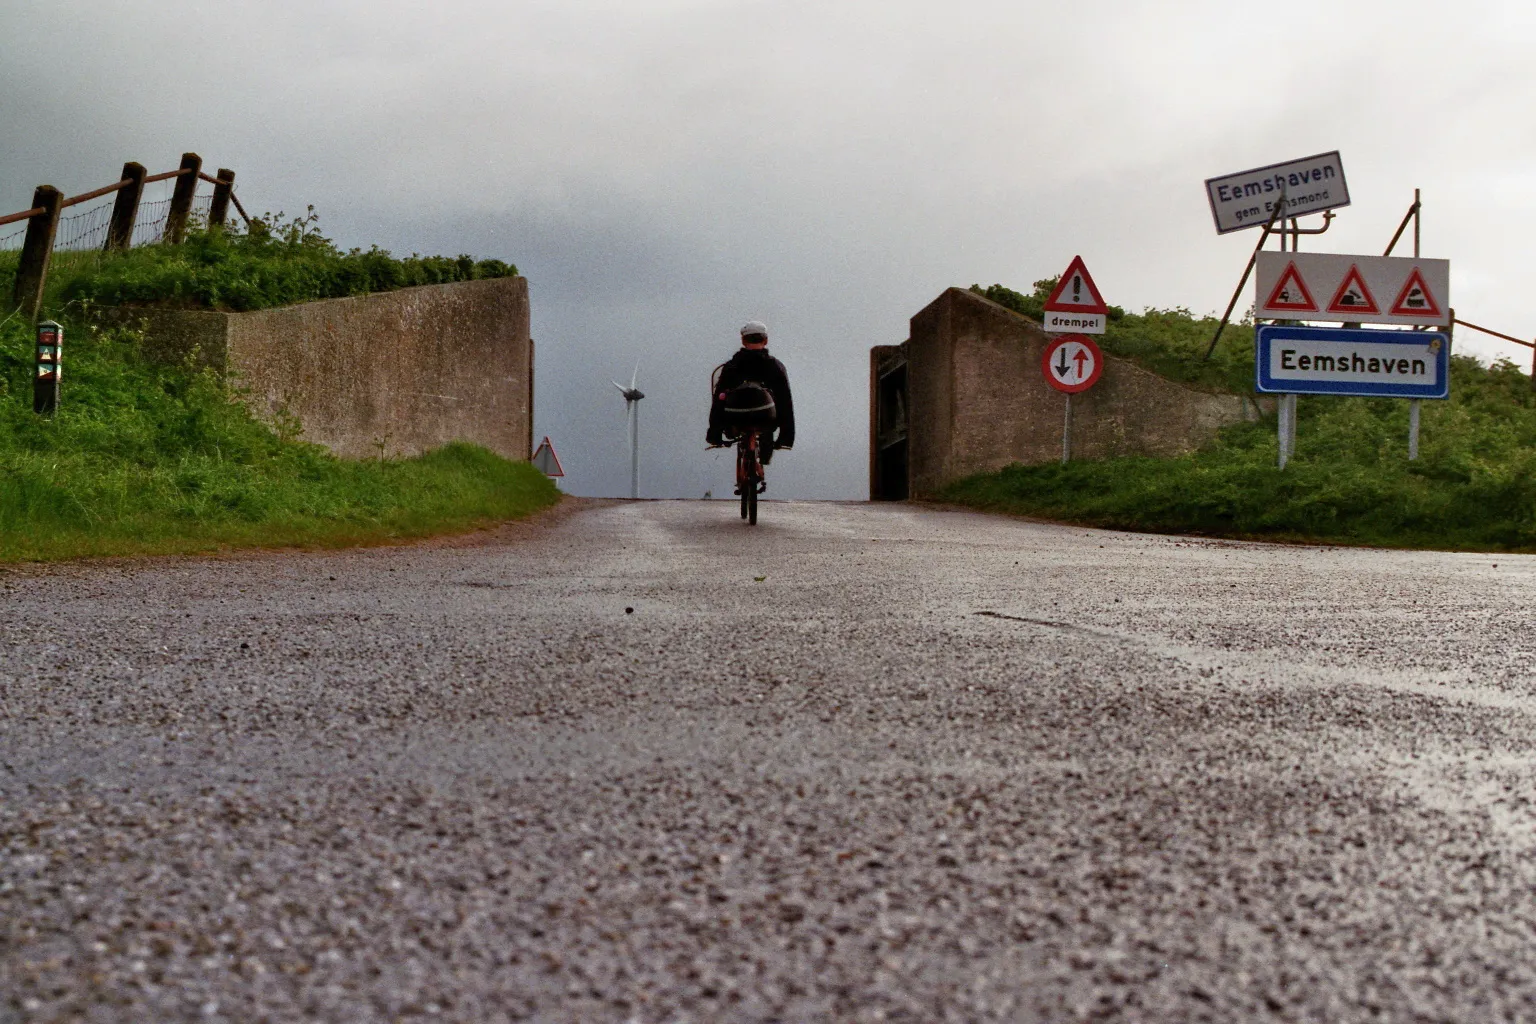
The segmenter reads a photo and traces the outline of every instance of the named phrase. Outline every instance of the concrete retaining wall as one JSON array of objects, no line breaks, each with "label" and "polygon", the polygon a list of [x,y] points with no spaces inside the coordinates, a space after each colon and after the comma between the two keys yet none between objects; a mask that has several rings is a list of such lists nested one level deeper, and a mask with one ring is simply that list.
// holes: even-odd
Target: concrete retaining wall
[{"label": "concrete retaining wall", "polygon": [[414,455],[455,440],[472,441],[511,459],[531,457],[533,383],[527,279],[512,277],[415,288],[243,313],[154,310],[122,311],[119,315],[144,323],[146,351],[154,357],[169,360],[191,359],[230,374],[247,395],[252,412],[270,421],[292,416],[302,428],[302,437],[351,458]]},{"label": "concrete retaining wall", "polygon": [[[1060,459],[1065,397],[1046,384],[1040,364],[1048,338],[1038,324],[967,290],[953,287],[912,318],[906,350],[908,482],[913,497],[932,496],[951,481],[1018,463],[1040,463]],[[1116,356],[1107,356],[1104,372],[1094,388],[1073,397],[1072,457],[1093,459],[1132,454],[1169,456],[1190,451],[1209,441],[1221,427],[1258,416],[1258,406],[1243,396],[1205,392],[1170,381]]]}]

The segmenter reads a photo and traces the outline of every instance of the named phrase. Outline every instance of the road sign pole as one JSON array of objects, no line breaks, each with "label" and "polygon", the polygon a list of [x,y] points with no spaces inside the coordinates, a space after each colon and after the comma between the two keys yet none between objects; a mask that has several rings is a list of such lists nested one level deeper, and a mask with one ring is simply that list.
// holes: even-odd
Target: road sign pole
[{"label": "road sign pole", "polygon": [[1278,467],[1281,471],[1285,468],[1287,460],[1286,445],[1286,426],[1287,406],[1285,394],[1277,397],[1277,433]]},{"label": "road sign pole", "polygon": [[1281,216],[1286,204],[1283,189],[1281,194],[1241,277],[1240,281],[1208,347],[1202,360],[1208,361],[1228,323],[1238,300],[1246,286],[1257,260],[1259,251],[1262,250],[1277,221]]},{"label": "road sign pole", "polygon": [[1296,447],[1296,442],[1298,418],[1298,395],[1294,393],[1287,395],[1289,410],[1287,421],[1287,455],[1288,459],[1294,458]]},{"label": "road sign pole", "polygon": [[1409,399],[1409,426],[1408,457],[1410,461],[1418,460],[1419,455],[1420,420],[1421,399]]},{"label": "road sign pole", "polygon": [[1296,422],[1296,394],[1281,394],[1278,399],[1278,445],[1279,449],[1278,468],[1283,470],[1294,453]]},{"label": "road sign pole", "polygon": [[1062,447],[1062,461],[1064,465],[1070,461],[1070,448],[1072,413],[1072,395],[1068,392],[1065,396],[1065,406]]}]

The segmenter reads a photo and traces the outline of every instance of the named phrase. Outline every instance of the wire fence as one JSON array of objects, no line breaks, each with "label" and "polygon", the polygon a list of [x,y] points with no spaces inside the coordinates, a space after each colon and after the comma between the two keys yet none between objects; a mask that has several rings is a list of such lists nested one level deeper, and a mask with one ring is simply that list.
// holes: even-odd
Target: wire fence
[{"label": "wire fence", "polygon": [[163,240],[166,222],[168,218],[171,202],[170,197],[162,200],[140,204],[138,217],[135,222],[131,246],[153,245]]},{"label": "wire fence", "polygon": [[[52,250],[55,257],[65,253],[99,252],[105,250],[114,204],[109,200],[80,213],[61,215]],[[162,242],[172,200],[168,198],[140,204],[130,245],[136,247]],[[0,228],[0,252],[19,251],[23,246],[28,225],[23,222],[10,231]],[[189,221],[195,224],[206,224],[210,218],[213,196],[209,193],[195,197]]]},{"label": "wire fence", "polygon": [[[77,212],[67,212],[60,216],[52,249],[54,259],[62,254],[100,252],[106,250],[116,198],[108,198],[97,204]],[[159,190],[161,199],[140,198],[129,245],[133,248],[163,242],[172,204],[173,181],[149,185],[146,191]],[[194,197],[188,217],[188,226],[205,225],[210,222],[214,198],[212,189],[205,189]],[[0,227],[0,252],[19,252],[24,246],[28,223],[22,221]]]},{"label": "wire fence", "polygon": [[[115,201],[109,199],[91,207],[61,216],[56,231],[50,261],[55,271],[72,273],[91,270],[101,265],[107,257],[107,243]],[[163,241],[172,200],[168,197],[140,204],[130,245],[136,247],[158,244]],[[211,192],[195,197],[189,220],[195,224],[207,224],[213,198]],[[0,235],[0,252],[16,252],[22,249],[27,229],[24,221],[18,229]]]},{"label": "wire fence", "polygon": [[[183,240],[186,230],[227,222],[231,204],[248,226],[253,224],[233,190],[234,172],[222,169],[216,177],[201,170],[201,157],[187,152],[179,169],[151,175],[138,163],[125,164],[121,180],[69,198],[60,198],[55,190],[39,188],[34,208],[0,216],[0,273],[11,279],[15,305],[33,315],[41,304],[50,269],[73,272],[95,268],[121,250]],[[25,239],[34,225],[53,236],[49,252],[28,252]]]}]

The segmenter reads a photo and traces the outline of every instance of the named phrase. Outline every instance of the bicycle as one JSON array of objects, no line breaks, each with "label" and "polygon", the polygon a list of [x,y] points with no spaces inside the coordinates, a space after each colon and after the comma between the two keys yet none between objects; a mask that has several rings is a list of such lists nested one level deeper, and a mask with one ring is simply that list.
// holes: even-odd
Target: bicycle
[{"label": "bicycle", "polygon": [[708,446],[713,449],[735,446],[737,450],[735,493],[740,496],[740,516],[751,525],[757,524],[758,497],[766,488],[759,438],[760,431],[756,428],[748,428],[725,443]]},{"label": "bicycle", "polygon": [[737,459],[736,468],[737,492],[740,496],[740,516],[748,521],[748,525],[756,525],[758,513],[758,496],[766,487],[760,453],[757,429],[747,429],[737,440]]}]

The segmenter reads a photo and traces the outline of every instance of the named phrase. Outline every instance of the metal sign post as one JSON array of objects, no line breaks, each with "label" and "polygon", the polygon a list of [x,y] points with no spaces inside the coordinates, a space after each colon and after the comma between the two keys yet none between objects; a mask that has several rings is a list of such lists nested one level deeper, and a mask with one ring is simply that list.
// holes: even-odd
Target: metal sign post
[{"label": "metal sign post", "polygon": [[[1420,399],[1410,399],[1409,404],[1409,430],[1408,457],[1409,461],[1417,461],[1419,452],[1420,418]],[[1415,200],[1410,210],[1414,226],[1414,244],[1413,253],[1415,260],[1420,257],[1421,198],[1420,189],[1415,188]],[[1453,319],[1447,297],[1445,326],[1449,327]],[[1396,243],[1395,237],[1387,253]],[[1446,349],[1449,350],[1449,338]]]},{"label": "metal sign post", "polygon": [[51,414],[56,412],[59,403],[63,328],[59,323],[49,320],[37,324],[33,400],[33,409],[36,414]]},{"label": "metal sign post", "polygon": [[1065,394],[1066,401],[1063,424],[1062,463],[1070,461],[1071,416],[1072,412],[1071,401],[1072,395],[1086,390],[1094,385],[1102,374],[1104,362],[1102,353],[1091,339],[1085,335],[1071,334],[1055,338],[1046,347],[1042,356],[1042,374],[1052,387]]},{"label": "metal sign post", "polygon": [[1071,415],[1072,409],[1072,393],[1065,393],[1065,405],[1062,448],[1062,461],[1064,465],[1070,461]]},{"label": "metal sign post", "polygon": [[1072,395],[1092,387],[1102,374],[1104,359],[1097,345],[1086,335],[1106,333],[1109,309],[1079,254],[1073,258],[1044,304],[1043,328],[1049,334],[1064,331],[1074,332],[1058,335],[1045,348],[1042,358],[1043,376],[1052,387],[1065,394],[1062,443],[1062,464],[1071,460]]},{"label": "metal sign post", "polygon": [[1297,394],[1281,394],[1278,399],[1277,413],[1278,427],[1278,468],[1283,470],[1294,453],[1297,403]]},{"label": "metal sign post", "polygon": [[[1449,335],[1436,331],[1404,331],[1274,325],[1262,325],[1256,332],[1256,391],[1279,395],[1280,469],[1294,456],[1297,394],[1407,398],[1412,400],[1448,398]],[[1410,450],[1416,456],[1418,410],[1410,406]]]}]

